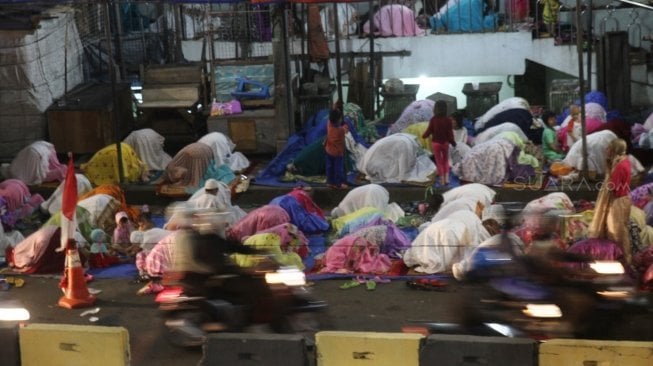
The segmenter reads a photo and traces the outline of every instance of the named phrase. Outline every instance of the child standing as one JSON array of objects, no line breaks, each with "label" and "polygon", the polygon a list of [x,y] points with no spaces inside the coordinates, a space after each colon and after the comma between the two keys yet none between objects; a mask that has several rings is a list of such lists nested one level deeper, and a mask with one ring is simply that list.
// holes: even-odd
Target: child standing
[{"label": "child standing", "polygon": [[348,126],[343,123],[342,114],[339,109],[332,109],[329,115],[329,120],[327,124],[327,133],[324,145],[326,156],[326,167],[327,187],[337,189],[345,189],[348,187],[346,183],[344,165],[345,143],[345,136],[348,131]]},{"label": "child standing", "polygon": [[449,184],[449,145],[456,147],[456,142],[454,139],[453,126],[453,122],[451,118],[447,116],[447,105],[445,101],[440,100],[435,103],[433,111],[434,115],[431,119],[427,128],[421,137],[425,139],[430,136],[433,156],[436,164],[438,176],[440,177],[440,184],[444,186]]}]

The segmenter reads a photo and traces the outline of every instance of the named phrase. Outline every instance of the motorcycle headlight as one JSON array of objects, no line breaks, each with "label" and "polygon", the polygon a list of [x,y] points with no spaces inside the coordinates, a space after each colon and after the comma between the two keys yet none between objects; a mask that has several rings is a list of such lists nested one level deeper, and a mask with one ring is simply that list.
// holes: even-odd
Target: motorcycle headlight
[{"label": "motorcycle headlight", "polygon": [[531,317],[542,318],[558,318],[562,317],[562,313],[560,308],[554,304],[527,304],[525,309],[523,311],[524,314]]},{"label": "motorcycle headlight", "polygon": [[623,265],[619,262],[615,261],[596,261],[589,264],[590,268],[599,274],[603,274],[607,275],[614,274],[612,275],[620,274],[624,274],[625,272]]},{"label": "motorcycle headlight", "polygon": [[265,279],[268,284],[284,284],[287,286],[302,286],[306,284],[306,278],[304,272],[303,272],[296,268],[281,268],[274,272],[266,273],[265,275]]}]

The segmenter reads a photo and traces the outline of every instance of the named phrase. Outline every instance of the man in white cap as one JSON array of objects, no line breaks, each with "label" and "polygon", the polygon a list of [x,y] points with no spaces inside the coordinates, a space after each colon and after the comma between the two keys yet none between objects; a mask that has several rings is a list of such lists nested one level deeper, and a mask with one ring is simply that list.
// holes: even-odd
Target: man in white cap
[{"label": "man in white cap", "polygon": [[188,201],[190,203],[197,209],[215,209],[220,212],[228,211],[230,206],[229,201],[225,201],[225,195],[229,195],[230,193],[227,186],[222,182],[223,187],[221,187],[221,183],[214,179],[207,179],[203,188],[194,194]]}]

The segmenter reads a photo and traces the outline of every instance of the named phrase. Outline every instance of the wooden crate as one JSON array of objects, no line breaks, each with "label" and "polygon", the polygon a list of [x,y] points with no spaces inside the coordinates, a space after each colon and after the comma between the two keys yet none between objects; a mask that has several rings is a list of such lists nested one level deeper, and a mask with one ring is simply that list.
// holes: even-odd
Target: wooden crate
[{"label": "wooden crate", "polygon": [[[52,105],[46,112],[48,127],[49,141],[54,144],[55,148],[58,153],[72,152],[78,154],[93,153],[100,149],[125,137],[134,127],[132,98],[129,84],[118,84],[116,91],[117,105],[114,105],[111,85],[93,83],[83,85],[73,90],[64,98]],[[116,132],[115,122],[119,124]]]}]

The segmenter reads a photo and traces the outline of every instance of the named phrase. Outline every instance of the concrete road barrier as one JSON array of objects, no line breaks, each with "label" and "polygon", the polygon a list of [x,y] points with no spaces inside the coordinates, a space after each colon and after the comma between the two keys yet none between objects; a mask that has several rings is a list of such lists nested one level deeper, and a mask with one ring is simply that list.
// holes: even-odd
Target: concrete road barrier
[{"label": "concrete road barrier", "polygon": [[300,335],[282,334],[224,333],[215,333],[209,335],[203,347],[203,357],[199,364],[203,366],[216,365],[245,366],[276,366],[280,365],[289,366],[309,366],[314,364],[314,356],[308,348],[304,337]]},{"label": "concrete road barrier", "polygon": [[504,365],[537,366],[537,358],[538,344],[534,340],[522,338],[486,337],[462,335],[451,335],[438,334],[428,336],[420,354],[420,366],[453,366],[476,365]]},{"label": "concrete road barrier", "polygon": [[400,333],[356,332],[333,331],[326,331],[316,333],[317,366],[347,366],[351,365],[398,366],[419,366],[419,353],[424,337],[418,334]]},{"label": "concrete road barrier", "polygon": [[648,366],[653,365],[653,342],[622,341],[583,340],[569,339],[554,339],[542,343],[539,348],[539,366],[554,366],[571,365],[594,366]]},{"label": "concrete road barrier", "polygon": [[0,364],[8,366],[20,366],[20,354],[19,341],[18,324],[4,324],[0,321]]},{"label": "concrete road barrier", "polygon": [[67,366],[82,365],[105,366],[128,366],[130,362],[129,334],[127,328],[119,327],[93,326],[58,324],[31,324],[19,329],[20,356],[23,366]]}]

